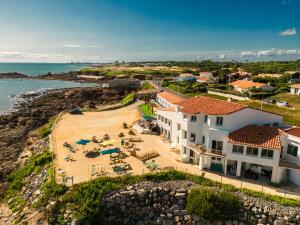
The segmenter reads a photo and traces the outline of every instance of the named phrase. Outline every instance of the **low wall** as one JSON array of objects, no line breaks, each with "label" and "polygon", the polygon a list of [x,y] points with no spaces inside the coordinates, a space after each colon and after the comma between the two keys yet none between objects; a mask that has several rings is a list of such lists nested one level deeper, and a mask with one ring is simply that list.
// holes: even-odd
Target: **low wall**
[{"label": "low wall", "polygon": [[246,101],[250,99],[247,97],[243,97],[230,94],[222,93],[220,92],[208,91],[208,94],[211,94],[220,96],[228,98],[229,97],[236,100]]},{"label": "low wall", "polygon": [[[103,198],[103,204],[105,208],[105,212],[103,224],[135,224],[139,225],[154,224],[170,225],[177,224],[193,224],[197,225],[214,224],[224,224],[220,221],[209,222],[198,216],[189,214],[185,209],[188,191],[198,186],[190,181],[169,181],[160,183],[146,182],[128,186],[123,189],[111,192]],[[243,206],[239,215],[232,215],[232,219],[225,221],[225,224],[231,225],[236,224],[244,225],[245,224],[273,224],[277,225],[286,224],[300,224],[300,208],[286,207],[261,199],[247,196],[239,192],[234,193],[241,199]]]}]

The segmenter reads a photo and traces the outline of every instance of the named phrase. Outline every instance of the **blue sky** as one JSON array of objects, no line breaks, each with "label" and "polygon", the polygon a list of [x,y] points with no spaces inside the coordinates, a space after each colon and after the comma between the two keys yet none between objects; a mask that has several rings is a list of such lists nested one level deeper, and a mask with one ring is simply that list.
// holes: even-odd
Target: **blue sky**
[{"label": "blue sky", "polygon": [[0,15],[0,61],[27,62],[62,62],[74,60],[100,62],[107,62],[117,60],[135,61],[150,60],[194,60],[198,59],[233,60],[300,59],[300,8],[300,0],[171,0],[46,0],[1,0]]}]

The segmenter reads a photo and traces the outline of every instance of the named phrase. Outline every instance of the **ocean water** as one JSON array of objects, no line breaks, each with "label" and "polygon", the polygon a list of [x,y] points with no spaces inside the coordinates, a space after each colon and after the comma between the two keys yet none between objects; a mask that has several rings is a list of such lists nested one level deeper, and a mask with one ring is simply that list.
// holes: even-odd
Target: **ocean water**
[{"label": "ocean water", "polygon": [[34,76],[36,75],[47,74],[48,72],[55,73],[72,71],[76,71],[79,70],[84,67],[88,66],[88,64],[80,63],[0,63],[0,73],[9,72],[17,72],[25,74]]},{"label": "ocean water", "polygon": [[26,93],[30,93],[48,89],[66,88],[75,87],[79,87],[94,86],[97,84],[87,83],[82,83],[66,81],[46,80],[40,80],[20,79],[5,79],[0,81],[0,115],[9,111],[13,108],[14,104],[21,100],[19,95]]}]

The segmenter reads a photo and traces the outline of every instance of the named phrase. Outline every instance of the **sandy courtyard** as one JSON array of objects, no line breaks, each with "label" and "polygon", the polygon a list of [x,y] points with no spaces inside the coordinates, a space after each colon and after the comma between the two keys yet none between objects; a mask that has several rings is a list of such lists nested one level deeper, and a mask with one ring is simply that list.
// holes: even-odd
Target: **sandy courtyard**
[{"label": "sandy courtyard", "polygon": [[[140,149],[138,154],[142,154],[146,152],[158,152],[160,156],[154,158],[155,162],[162,168],[169,167],[175,167],[183,163],[178,162],[179,155],[170,150],[170,143],[162,143],[160,136],[137,134],[133,136],[128,134],[129,129],[123,129],[123,123],[125,122],[130,125],[141,117],[136,107],[141,103],[135,103],[135,104],[115,110],[99,112],[87,112],[82,115],[74,115],[64,114],[56,125],[51,137],[52,139],[52,148],[56,155],[55,164],[57,170],[62,169],[66,174],[69,177],[73,176],[75,183],[83,182],[92,179],[91,174],[91,170],[93,165],[106,172],[110,176],[114,176],[118,175],[112,169],[114,165],[110,165],[110,159],[109,155],[102,155],[95,158],[88,158],[86,156],[84,151],[92,150],[95,148],[99,148],[99,144],[91,143],[86,145],[83,152],[83,147],[75,144],[79,139],[91,139],[95,136],[100,140],[105,134],[109,134],[110,138],[117,140],[116,146],[118,146],[128,156],[123,160],[133,168],[128,173],[135,174],[142,174],[149,171],[142,161],[133,156],[129,156],[129,152],[125,149],[121,148],[121,140],[118,136],[121,131],[125,134],[125,138],[132,137],[140,137],[144,141],[136,143],[136,147]],[[76,149],[75,153],[68,153],[70,151],[62,145],[66,142],[70,144]],[[74,161],[66,161],[65,158],[68,154],[71,155]],[[60,179],[58,174],[58,180]]]}]

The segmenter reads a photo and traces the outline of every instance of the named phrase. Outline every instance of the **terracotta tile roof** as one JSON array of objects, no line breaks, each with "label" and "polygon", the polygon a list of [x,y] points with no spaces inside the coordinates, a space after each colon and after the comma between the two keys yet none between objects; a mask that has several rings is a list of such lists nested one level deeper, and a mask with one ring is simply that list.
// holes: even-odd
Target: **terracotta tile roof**
[{"label": "terracotta tile roof", "polygon": [[157,94],[157,95],[164,99],[173,104],[178,104],[178,103],[183,101],[185,99],[179,96],[166,91],[164,91]]},{"label": "terracotta tile roof", "polygon": [[290,86],[293,88],[300,88],[300,84],[294,84]]},{"label": "terracotta tile roof", "polygon": [[181,110],[183,113],[190,114],[195,114],[202,113],[210,115],[223,115],[230,114],[239,110],[247,108],[247,106],[245,105],[240,104],[212,98],[201,96],[196,96],[198,97],[191,98],[187,100],[183,101],[178,104],[182,106]]},{"label": "terracotta tile roof", "polygon": [[280,137],[286,133],[280,129],[275,127],[261,126],[249,125],[244,127],[229,134],[229,138],[228,142],[230,143],[258,147],[274,149],[276,149],[280,150],[281,146]]},{"label": "terracotta tile roof", "polygon": [[204,81],[204,82],[208,82],[210,79],[206,77],[197,77],[197,80]]},{"label": "terracotta tile roof", "polygon": [[290,135],[297,136],[295,137],[300,137],[300,127],[295,127],[291,128],[287,130],[285,130],[286,133]]},{"label": "terracotta tile roof", "polygon": [[236,81],[235,81],[229,84],[233,85],[231,86],[236,86],[241,88],[243,89],[252,88],[250,87],[255,87],[259,88],[267,84],[255,82],[250,81],[238,80]]}]

